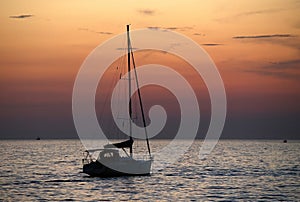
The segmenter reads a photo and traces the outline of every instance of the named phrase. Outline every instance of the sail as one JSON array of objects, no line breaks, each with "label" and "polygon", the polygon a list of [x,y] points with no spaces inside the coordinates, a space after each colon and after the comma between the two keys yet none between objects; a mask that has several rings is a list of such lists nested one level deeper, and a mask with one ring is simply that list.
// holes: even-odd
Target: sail
[{"label": "sail", "polygon": [[114,147],[119,148],[128,148],[132,147],[134,141],[132,140],[134,139],[130,139],[122,142],[111,144],[104,145],[104,148],[116,148]]}]

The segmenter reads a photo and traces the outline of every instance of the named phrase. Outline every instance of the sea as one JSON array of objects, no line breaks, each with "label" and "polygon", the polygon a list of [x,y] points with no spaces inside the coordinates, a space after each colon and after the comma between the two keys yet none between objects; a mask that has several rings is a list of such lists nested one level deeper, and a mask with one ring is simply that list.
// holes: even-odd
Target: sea
[{"label": "sea", "polygon": [[[129,201],[133,200],[144,201],[300,201],[300,141],[289,141],[285,143],[280,140],[220,140],[211,153],[205,159],[199,159],[199,149],[202,144],[202,140],[196,140],[183,156],[179,157],[178,161],[160,170],[156,170],[149,176],[108,178],[90,177],[82,172],[82,162],[84,147],[79,140],[0,140],[1,157],[0,176],[0,201]],[[166,144],[168,140],[155,140],[150,142],[153,152]]]}]

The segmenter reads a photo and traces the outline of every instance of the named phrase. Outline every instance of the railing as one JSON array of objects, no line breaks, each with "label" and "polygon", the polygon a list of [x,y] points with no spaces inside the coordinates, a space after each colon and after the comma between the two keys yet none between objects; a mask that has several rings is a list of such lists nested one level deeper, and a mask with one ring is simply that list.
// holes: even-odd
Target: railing
[{"label": "railing", "polygon": [[[89,151],[85,151],[84,153],[83,151],[83,155],[82,164],[85,165],[90,163],[96,161],[95,155],[93,155],[94,153],[92,150],[91,154]],[[147,154],[134,154],[133,159],[138,160],[145,160],[143,161],[149,160],[153,160],[154,158],[152,155],[151,157]],[[129,157],[127,156],[120,156],[121,158],[124,157]]]},{"label": "railing", "polygon": [[153,160],[153,156],[150,157],[148,154],[135,154],[134,157],[134,159],[139,160]]},{"label": "railing", "polygon": [[86,152],[83,152],[83,156],[82,163],[84,165],[91,163],[93,160],[92,156],[88,151],[84,151]]}]

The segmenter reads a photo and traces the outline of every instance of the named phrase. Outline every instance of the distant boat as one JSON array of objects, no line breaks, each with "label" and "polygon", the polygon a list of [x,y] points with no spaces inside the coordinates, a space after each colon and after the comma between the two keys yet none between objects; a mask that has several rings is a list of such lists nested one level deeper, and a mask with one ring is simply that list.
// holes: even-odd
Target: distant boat
[{"label": "distant boat", "polygon": [[[87,150],[85,157],[83,160],[83,172],[91,176],[106,177],[128,176],[139,175],[150,175],[151,166],[153,159],[151,155],[150,147],[147,133],[142,100],[140,92],[139,87],[135,64],[131,45],[129,31],[129,25],[127,25],[127,66],[123,65],[127,68],[128,78],[128,93],[129,99],[131,94],[131,75],[130,71],[134,70],[135,74],[135,78],[138,95],[139,104],[142,117],[143,123],[145,130],[146,141],[148,150],[148,156],[141,159],[137,159],[133,154],[133,148],[134,140],[132,136],[132,124],[130,119],[129,121],[129,139],[122,142],[104,145],[104,147],[99,149]],[[129,104],[129,117],[133,117],[132,114],[132,101]],[[93,159],[92,156],[94,152],[99,152],[98,159]],[[120,156],[120,151],[124,152],[126,156]],[[131,59],[133,63],[133,69],[131,69]]]},{"label": "distant boat", "polygon": [[40,139],[39,135],[37,138],[36,136],[36,140],[40,140]]}]

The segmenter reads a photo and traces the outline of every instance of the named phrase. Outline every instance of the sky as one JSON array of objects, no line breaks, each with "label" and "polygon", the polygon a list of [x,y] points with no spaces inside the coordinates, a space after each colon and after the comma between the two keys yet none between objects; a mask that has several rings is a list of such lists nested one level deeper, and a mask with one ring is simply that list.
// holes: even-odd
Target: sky
[{"label": "sky", "polygon": [[[62,0],[27,0],[11,0],[1,2],[0,11],[1,26],[0,31],[0,139],[32,139],[38,136],[42,138],[77,138],[72,116],[72,92],[75,79],[82,63],[89,53],[101,43],[125,31],[125,25],[131,23],[131,29],[152,28],[165,29],[178,32],[192,39],[204,48],[216,64],[224,83],[227,97],[227,115],[222,138],[289,139],[300,139],[300,0],[282,0],[244,1],[222,0],[203,1],[195,0],[138,1]],[[207,126],[203,126],[197,137],[202,137]],[[176,116],[169,119],[178,124]],[[208,118],[202,120],[207,124]]]}]

